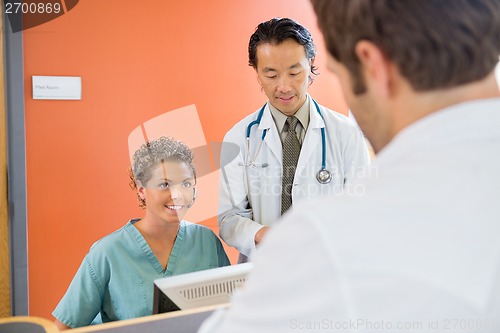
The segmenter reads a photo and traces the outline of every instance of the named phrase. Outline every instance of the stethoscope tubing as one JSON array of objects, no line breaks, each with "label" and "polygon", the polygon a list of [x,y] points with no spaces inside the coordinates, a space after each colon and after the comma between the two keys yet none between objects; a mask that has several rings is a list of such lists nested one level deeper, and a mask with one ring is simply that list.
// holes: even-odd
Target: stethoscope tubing
[{"label": "stethoscope tubing", "polygon": [[[250,159],[250,142],[251,128],[255,125],[260,124],[265,108],[268,103],[266,102],[262,107],[259,112],[256,120],[249,123],[246,130],[246,140],[247,158],[251,160],[245,162],[245,166],[253,165],[254,163],[253,159]],[[324,182],[319,180],[319,177],[317,177],[318,181],[323,184],[330,182],[331,178],[331,174],[326,168],[326,136],[325,127],[321,127],[322,145],[322,165],[320,171],[318,171],[318,176],[323,170],[328,174],[328,179]],[[262,144],[267,134],[267,129],[265,129],[262,134],[260,143],[255,156],[256,157],[260,151]],[[324,119],[318,104],[315,100],[311,98],[315,106],[318,113],[324,121]]]},{"label": "stethoscope tubing", "polygon": [[[322,143],[322,166],[321,170],[326,170],[326,138],[325,127],[322,127],[321,129]],[[313,98],[312,100],[316,107],[317,111],[320,115],[323,120],[325,120],[324,119],[319,106],[315,100]]]}]

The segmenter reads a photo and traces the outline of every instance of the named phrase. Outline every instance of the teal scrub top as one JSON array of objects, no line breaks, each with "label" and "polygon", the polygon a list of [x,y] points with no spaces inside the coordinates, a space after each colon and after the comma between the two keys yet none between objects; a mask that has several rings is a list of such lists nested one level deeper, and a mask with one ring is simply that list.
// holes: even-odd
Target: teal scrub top
[{"label": "teal scrub top", "polygon": [[128,222],[125,226],[96,242],[89,250],[63,298],[53,312],[54,317],[66,325],[72,328],[90,325],[99,313],[103,322],[135,318],[152,314],[154,280],[160,278],[196,271],[231,265],[218,237],[207,227],[181,220],[179,230],[165,271],[141,234],[133,224],[140,220],[136,219]]}]

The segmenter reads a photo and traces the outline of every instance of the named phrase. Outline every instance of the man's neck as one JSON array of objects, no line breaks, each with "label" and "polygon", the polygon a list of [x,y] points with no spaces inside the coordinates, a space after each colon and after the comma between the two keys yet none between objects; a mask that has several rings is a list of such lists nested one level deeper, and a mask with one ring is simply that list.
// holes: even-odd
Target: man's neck
[{"label": "man's neck", "polygon": [[[485,78],[481,80],[448,89],[436,90],[428,92],[413,92],[406,94],[402,94],[401,98],[397,98],[393,112],[393,119],[391,139],[409,125],[426,116],[443,109],[468,101],[500,97],[500,91],[493,72]],[[398,110],[404,110],[404,112],[398,112]]]}]

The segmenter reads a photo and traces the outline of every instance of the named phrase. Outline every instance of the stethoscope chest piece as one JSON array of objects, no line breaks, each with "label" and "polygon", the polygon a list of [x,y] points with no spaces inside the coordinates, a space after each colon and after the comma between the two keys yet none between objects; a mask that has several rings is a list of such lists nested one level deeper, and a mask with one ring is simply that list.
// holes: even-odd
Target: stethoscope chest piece
[{"label": "stethoscope chest piece", "polygon": [[320,169],[316,175],[316,177],[317,181],[322,184],[327,184],[332,180],[332,176],[331,172],[325,169]]}]

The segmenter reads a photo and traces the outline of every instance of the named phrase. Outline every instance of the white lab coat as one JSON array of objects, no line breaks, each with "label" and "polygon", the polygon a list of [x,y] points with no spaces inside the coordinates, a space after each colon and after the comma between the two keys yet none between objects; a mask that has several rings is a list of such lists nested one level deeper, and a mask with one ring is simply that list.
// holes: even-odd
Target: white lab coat
[{"label": "white lab coat", "polygon": [[[252,127],[250,137],[250,157],[258,165],[267,164],[267,167],[243,166],[249,162],[246,145],[246,135],[248,124],[257,119],[260,109],[248,116],[238,123],[226,134],[221,154],[221,172],[219,194],[218,219],[221,238],[229,245],[237,248],[242,255],[249,256],[255,247],[254,236],[263,226],[273,226],[279,219],[281,214],[282,146],[278,131],[267,104],[259,124]],[[293,204],[314,197],[341,192],[354,177],[356,172],[369,164],[369,157],[362,133],[347,117],[320,106],[322,116],[318,113],[314,103],[310,100],[310,120],[302,146],[295,174],[292,196]],[[330,184],[320,184],[316,179],[317,172],[321,169],[322,157],[322,141],[321,129],[326,127],[326,168],[334,175]],[[262,142],[262,133],[267,128],[267,134]],[[262,145],[258,154],[256,153],[261,143]]]},{"label": "white lab coat", "polygon": [[228,312],[219,312],[207,321],[200,332],[232,333],[259,332],[281,333],[302,331],[309,332],[500,332],[500,200],[500,98],[467,102],[427,116],[403,130],[378,155],[371,168],[376,170],[370,178],[359,182],[366,190],[363,195],[322,198],[294,206],[279,225],[272,229],[255,252],[253,270],[246,280],[244,288],[235,293]]}]

